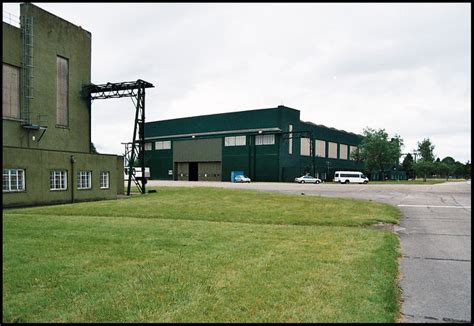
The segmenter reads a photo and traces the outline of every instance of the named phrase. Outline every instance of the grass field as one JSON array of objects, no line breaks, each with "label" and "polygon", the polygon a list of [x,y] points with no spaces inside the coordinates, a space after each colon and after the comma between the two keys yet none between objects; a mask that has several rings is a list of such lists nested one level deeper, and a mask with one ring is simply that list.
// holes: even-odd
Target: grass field
[{"label": "grass field", "polygon": [[118,200],[7,210],[3,213],[3,322],[395,322],[399,308],[396,280],[398,269],[398,239],[393,233],[362,227],[376,222],[397,223],[400,211],[388,205],[362,201],[207,188],[159,188],[159,192]]}]

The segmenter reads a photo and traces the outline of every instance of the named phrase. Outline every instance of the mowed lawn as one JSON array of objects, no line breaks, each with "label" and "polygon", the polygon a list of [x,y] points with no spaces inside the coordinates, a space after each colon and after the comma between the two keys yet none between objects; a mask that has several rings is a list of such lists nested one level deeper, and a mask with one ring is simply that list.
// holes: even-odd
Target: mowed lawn
[{"label": "mowed lawn", "polygon": [[378,222],[397,223],[400,212],[394,207],[374,202],[211,188],[158,188],[158,192],[125,199],[9,210],[3,211],[3,322],[395,322],[399,311],[399,295],[397,285],[399,239],[393,233],[364,226]]}]

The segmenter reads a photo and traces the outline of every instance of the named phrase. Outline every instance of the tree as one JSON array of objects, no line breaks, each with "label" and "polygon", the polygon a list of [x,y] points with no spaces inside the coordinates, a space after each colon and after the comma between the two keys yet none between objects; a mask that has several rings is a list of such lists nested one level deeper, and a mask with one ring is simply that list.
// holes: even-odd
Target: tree
[{"label": "tree", "polygon": [[407,154],[404,159],[402,163],[402,167],[403,169],[406,173],[408,178],[414,178],[414,160],[412,155],[411,154]]},{"label": "tree", "polygon": [[422,160],[418,160],[414,165],[414,169],[417,175],[422,175],[423,177],[423,181],[426,182],[427,175],[429,175],[434,171],[435,167],[433,162]]},{"label": "tree", "polygon": [[432,144],[429,138],[425,138],[422,142],[418,142],[418,150],[421,156],[421,159],[428,162],[433,162],[434,160],[434,156],[433,151],[435,146]]},{"label": "tree", "polygon": [[99,154],[97,151],[95,146],[94,143],[91,142],[90,145],[90,149],[91,153],[95,154]]},{"label": "tree", "polygon": [[449,156],[447,156],[441,160],[441,164],[445,164],[447,169],[446,174],[446,178],[448,181],[449,175],[454,176],[456,167],[455,163],[456,163],[455,159]]},{"label": "tree", "polygon": [[370,173],[380,170],[381,180],[384,180],[384,173],[386,169],[394,165],[398,164],[401,153],[401,148],[403,145],[403,141],[397,134],[389,140],[388,135],[384,129],[375,130],[368,127],[364,129],[363,134],[364,138],[358,147],[357,155],[364,163],[366,170]]},{"label": "tree", "polygon": [[469,160],[468,160],[465,165],[465,177],[466,179],[470,179],[471,177],[471,164]]},{"label": "tree", "polygon": [[454,174],[456,178],[461,178],[465,176],[465,165],[458,161],[456,161],[454,165]]},{"label": "tree", "polygon": [[441,162],[435,162],[436,167],[435,167],[437,174],[439,174],[441,176],[445,176],[447,181],[451,170],[449,165],[447,163]]},{"label": "tree", "polygon": [[445,163],[449,165],[450,164],[455,164],[455,160],[451,157],[448,157],[450,156],[444,158],[440,161],[443,163]]}]

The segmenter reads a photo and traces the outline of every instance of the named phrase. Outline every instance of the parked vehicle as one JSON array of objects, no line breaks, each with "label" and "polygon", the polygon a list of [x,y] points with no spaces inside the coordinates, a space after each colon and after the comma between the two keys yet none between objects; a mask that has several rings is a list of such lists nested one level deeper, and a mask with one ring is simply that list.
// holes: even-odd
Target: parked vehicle
[{"label": "parked vehicle", "polygon": [[300,176],[302,177],[295,178],[295,182],[300,183],[313,183],[317,184],[321,183],[321,179],[313,177],[309,175],[304,175],[306,176]]},{"label": "parked vehicle", "polygon": [[248,177],[244,175],[240,175],[236,176],[234,180],[236,181],[234,182],[250,183],[251,181],[252,180]]},{"label": "parked vehicle", "polygon": [[[132,172],[136,179],[140,179],[142,176],[142,172],[141,167],[133,167],[133,172]],[[128,167],[125,167],[124,170],[124,180],[127,181],[128,181],[129,173]],[[145,167],[145,179],[149,179],[150,177],[150,169],[149,167]]]},{"label": "parked vehicle", "polygon": [[370,181],[369,180],[362,172],[354,171],[336,171],[335,173],[334,182],[345,183],[345,184],[350,183],[361,183],[366,184]]}]

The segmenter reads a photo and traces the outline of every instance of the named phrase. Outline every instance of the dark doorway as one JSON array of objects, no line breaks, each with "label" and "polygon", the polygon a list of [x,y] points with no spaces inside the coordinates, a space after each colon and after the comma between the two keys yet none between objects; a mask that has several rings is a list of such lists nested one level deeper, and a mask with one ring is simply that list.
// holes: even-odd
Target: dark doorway
[{"label": "dark doorway", "polygon": [[198,181],[198,163],[196,162],[190,162],[189,165],[189,181]]}]

